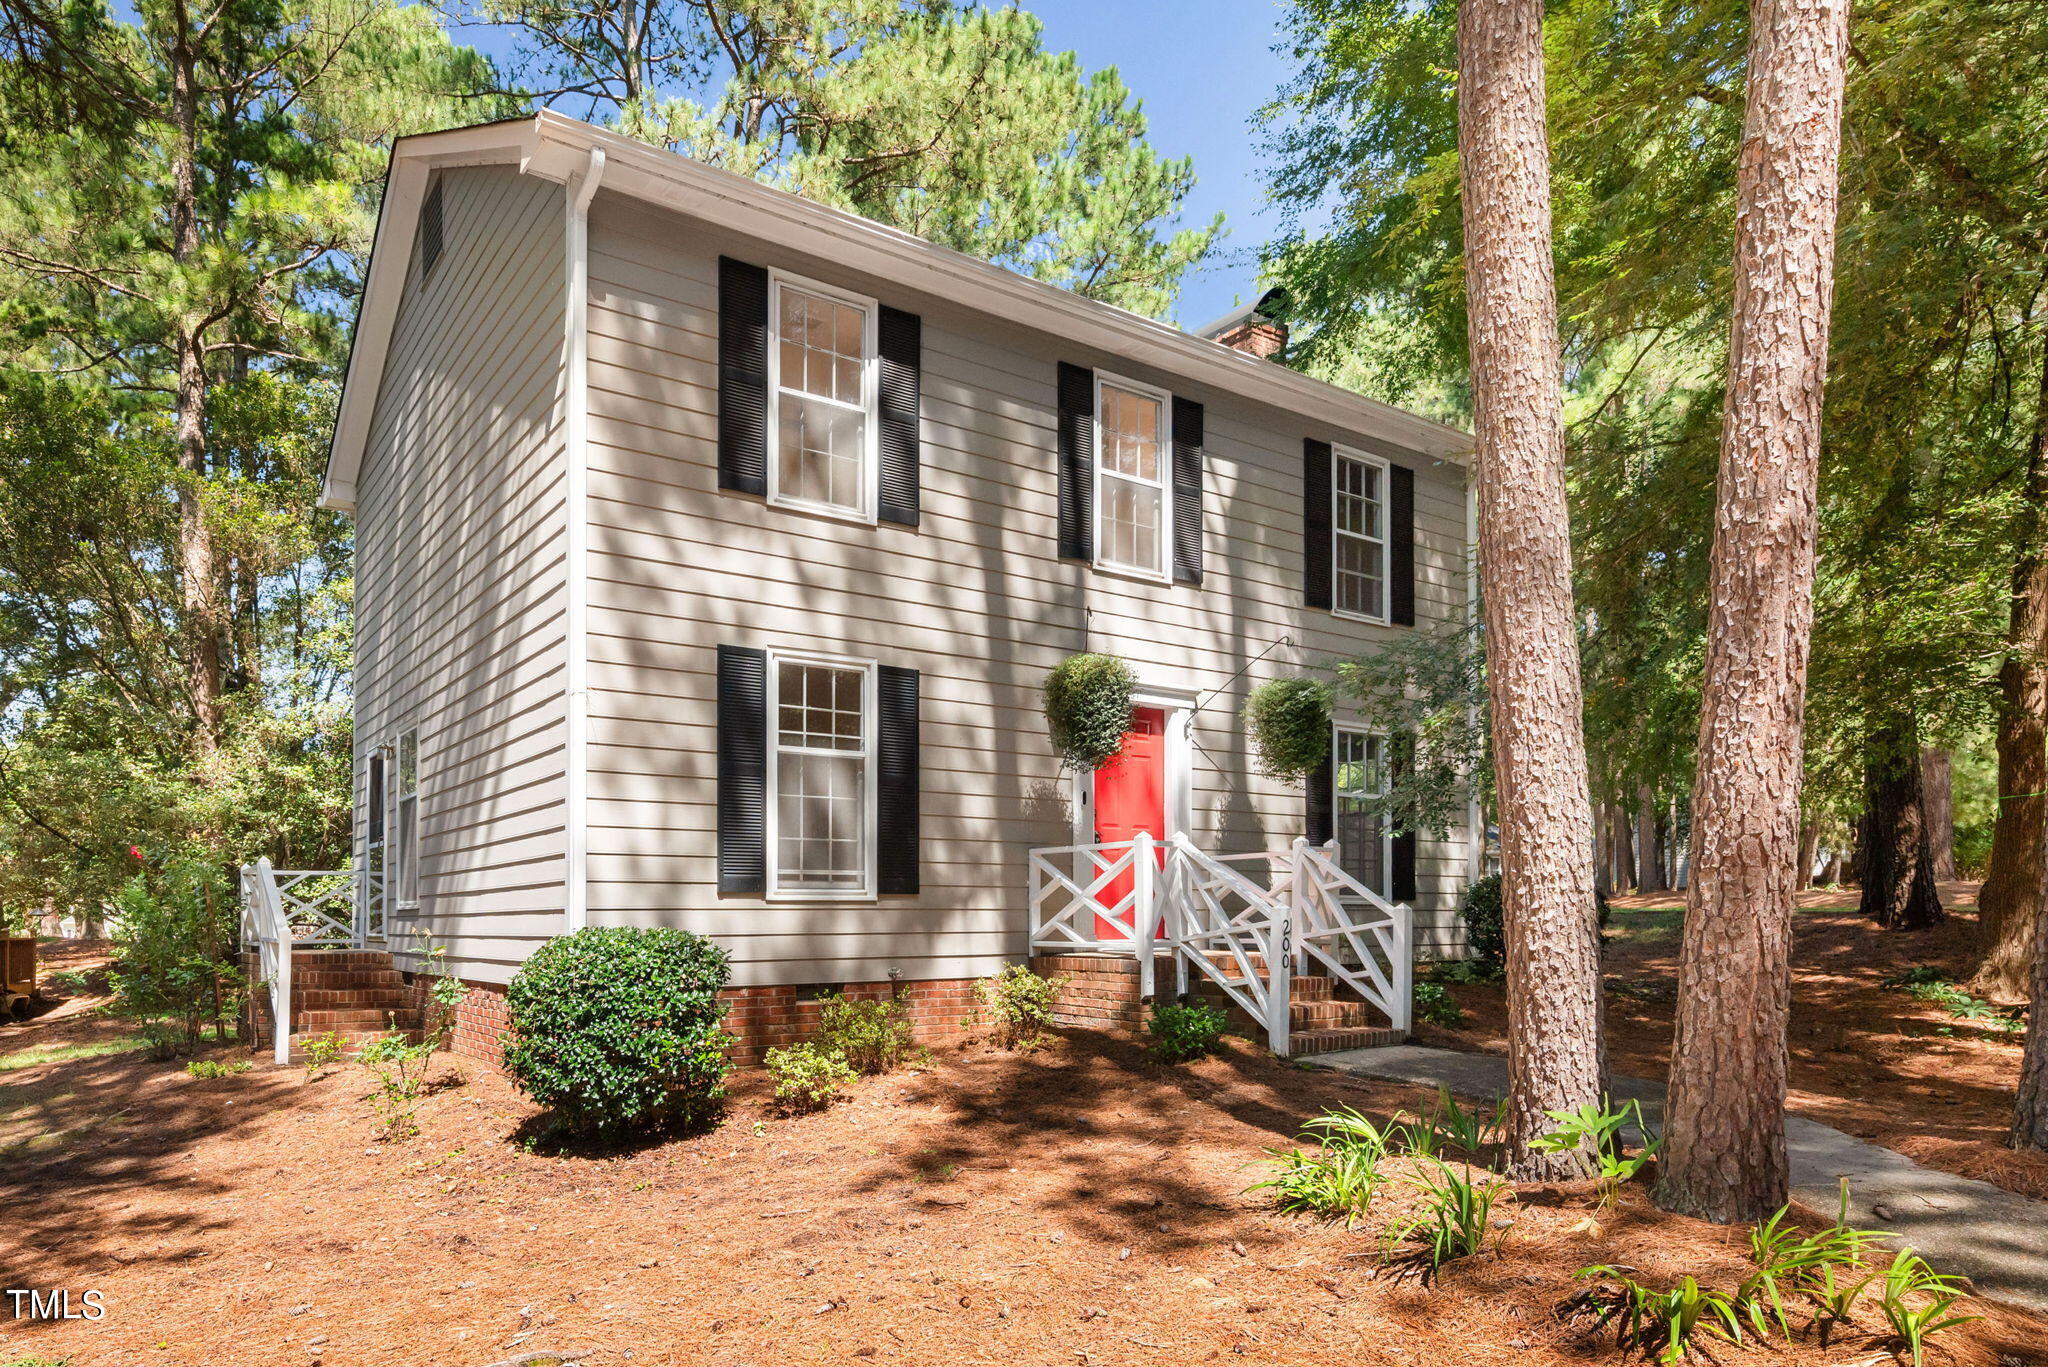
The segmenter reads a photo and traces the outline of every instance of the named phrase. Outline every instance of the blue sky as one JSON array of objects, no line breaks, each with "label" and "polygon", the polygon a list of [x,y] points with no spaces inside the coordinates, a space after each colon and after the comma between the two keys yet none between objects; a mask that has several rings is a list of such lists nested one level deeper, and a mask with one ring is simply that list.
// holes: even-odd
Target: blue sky
[{"label": "blue sky", "polygon": [[[1290,74],[1272,50],[1280,10],[1276,0],[1023,0],[1023,7],[1041,17],[1048,49],[1075,51],[1086,70],[1115,66],[1148,113],[1151,142],[1166,156],[1193,156],[1198,183],[1188,206],[1187,222],[1202,223],[1218,212],[1226,214],[1228,237],[1203,269],[1187,278],[1176,321],[1195,327],[1254,295],[1259,246],[1275,231],[1275,217],[1264,208],[1264,179],[1253,115]],[[506,35],[471,26],[458,37],[496,56],[509,50]]]}]

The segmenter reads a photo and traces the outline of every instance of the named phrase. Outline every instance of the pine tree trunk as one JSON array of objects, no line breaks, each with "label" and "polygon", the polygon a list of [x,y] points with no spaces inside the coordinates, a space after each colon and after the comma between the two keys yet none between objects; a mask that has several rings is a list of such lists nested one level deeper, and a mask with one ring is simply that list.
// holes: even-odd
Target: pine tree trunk
[{"label": "pine tree trunk", "polygon": [[1639,894],[1664,891],[1658,851],[1657,832],[1657,807],[1653,790],[1647,785],[1640,785],[1638,791],[1635,837],[1637,862],[1636,889]]},{"label": "pine tree trunk", "polygon": [[1765,1218],[1787,1199],[1787,1161],[1784,1127],[1794,871],[1799,835],[1805,684],[1811,636],[1818,462],[1830,316],[1848,0],[1752,0],[1745,126],[1737,170],[1735,285],[1709,593],[1710,612],[1693,812],[1691,877],[1680,964],[1678,1005],[1658,1203],[1723,1223]]},{"label": "pine tree trunk", "polygon": [[2048,413],[2048,357],[2044,355],[2013,577],[2006,657],[1999,670],[2001,705],[1996,736],[1998,802],[1989,864],[1978,902],[1984,957],[1970,986],[1992,1001],[2012,1003],[2026,998],[2048,890],[2048,546]]},{"label": "pine tree trunk", "polygon": [[1589,793],[1564,470],[1564,435],[1551,232],[1541,0],[1464,0],[1460,7],[1458,104],[1481,560],[1500,830],[1507,957],[1509,1171],[1521,1179],[1569,1177],[1585,1172],[1583,1155],[1534,1153],[1531,1144],[1552,1126],[1542,1112],[1598,1103],[1602,1084],[1599,951],[1594,909],[1593,822]]},{"label": "pine tree trunk", "polygon": [[1814,863],[1817,856],[1819,836],[1819,823],[1809,819],[1801,827],[1795,890],[1804,891],[1811,887]]},{"label": "pine tree trunk", "polygon": [[1954,850],[1954,813],[1951,751],[1940,748],[1927,748],[1921,752],[1921,805],[1927,832],[1931,872],[1936,881],[1952,881],[1957,877]]},{"label": "pine tree trunk", "polygon": [[2011,1144],[2018,1149],[2048,1150],[2048,916],[2036,920],[2036,935],[2029,986],[2034,1007],[2030,1014],[2015,1105],[2015,1121]]},{"label": "pine tree trunk", "polygon": [[1912,930],[1930,927],[1945,918],[1933,876],[1929,836],[1922,803],[1922,771],[1911,718],[1900,718],[1874,737],[1866,764],[1866,840],[1860,910],[1886,929]]}]

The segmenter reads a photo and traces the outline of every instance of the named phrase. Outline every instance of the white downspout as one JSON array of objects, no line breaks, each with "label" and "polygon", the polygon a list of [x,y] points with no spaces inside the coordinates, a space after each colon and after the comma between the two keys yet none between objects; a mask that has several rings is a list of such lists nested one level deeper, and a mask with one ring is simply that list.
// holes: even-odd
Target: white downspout
[{"label": "white downspout", "polygon": [[588,398],[587,375],[588,331],[588,211],[602,179],[606,158],[603,149],[591,148],[586,168],[568,181],[566,226],[567,292],[565,311],[565,634],[565,933],[573,933],[587,925],[588,659]]}]

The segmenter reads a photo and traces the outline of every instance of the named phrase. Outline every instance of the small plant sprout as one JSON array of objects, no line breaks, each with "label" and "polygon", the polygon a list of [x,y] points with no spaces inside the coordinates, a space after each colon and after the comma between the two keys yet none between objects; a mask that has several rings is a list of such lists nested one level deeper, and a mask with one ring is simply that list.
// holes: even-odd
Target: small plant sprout
[{"label": "small plant sprout", "polygon": [[1690,1274],[1669,1290],[1655,1291],[1627,1275],[1635,1270],[1624,1266],[1598,1265],[1579,1270],[1578,1278],[1599,1280],[1607,1284],[1586,1294],[1582,1302],[1595,1308],[1599,1316],[1594,1332],[1613,1322],[1616,1326],[1618,1347],[1654,1354],[1664,1367],[1679,1363],[1696,1345],[1699,1336],[1707,1333],[1731,1343],[1741,1343],[1743,1335],[1737,1308],[1726,1295],[1701,1287]]},{"label": "small plant sprout", "polygon": [[[1621,1185],[1635,1178],[1654,1156],[1662,1141],[1649,1128],[1638,1101],[1631,1101],[1624,1106],[1603,1108],[1590,1103],[1572,1112],[1548,1111],[1544,1114],[1559,1127],[1535,1140],[1532,1147],[1539,1152],[1579,1151],[1590,1147],[1595,1161],[1601,1204],[1610,1207],[1618,1198]],[[1632,1125],[1644,1137],[1643,1147],[1632,1157],[1628,1155],[1623,1138],[1626,1128]]]},{"label": "small plant sprout", "polygon": [[330,1031],[323,1034],[309,1037],[302,1042],[301,1047],[304,1067],[309,1077],[314,1076],[326,1068],[336,1065],[344,1059],[348,1046],[346,1039],[337,1032]]},{"label": "small plant sprout", "polygon": [[1897,1340],[1907,1353],[1912,1367],[1922,1367],[1927,1343],[1935,1334],[1982,1317],[1949,1313],[1964,1294],[1956,1279],[1935,1273],[1927,1263],[1909,1249],[1900,1249],[1879,1283],[1879,1308]]},{"label": "small plant sprout", "polygon": [[185,1071],[192,1077],[200,1079],[222,1079],[241,1075],[250,1071],[252,1066],[248,1060],[224,1061],[198,1058],[187,1063]]},{"label": "small plant sprout", "polygon": [[1395,1133],[1392,1127],[1381,1127],[1355,1110],[1332,1111],[1306,1123],[1318,1148],[1312,1153],[1297,1149],[1269,1150],[1275,1175],[1246,1189],[1270,1192],[1277,1207],[1287,1213],[1310,1214],[1354,1224],[1363,1215],[1387,1179],[1379,1167],[1389,1152]]},{"label": "small plant sprout", "polygon": [[1447,1263],[1484,1252],[1495,1203],[1508,1189],[1505,1183],[1487,1176],[1477,1180],[1436,1158],[1424,1158],[1419,1179],[1420,1201],[1417,1213],[1389,1226],[1384,1235],[1384,1255],[1391,1261],[1401,1243],[1414,1244],[1413,1258],[1427,1281]]}]

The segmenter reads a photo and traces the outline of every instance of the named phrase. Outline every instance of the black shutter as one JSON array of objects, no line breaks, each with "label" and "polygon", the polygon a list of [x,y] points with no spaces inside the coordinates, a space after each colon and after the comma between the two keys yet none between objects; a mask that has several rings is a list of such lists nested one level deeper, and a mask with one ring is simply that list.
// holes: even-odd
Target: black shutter
[{"label": "black shutter", "polygon": [[1332,450],[1329,442],[1306,438],[1304,445],[1303,545],[1304,549],[1303,584],[1307,607],[1327,609],[1332,608],[1332,510],[1331,506]]},{"label": "black shutter", "polygon": [[767,493],[766,461],[768,408],[767,375],[769,339],[768,278],[766,269],[721,256],[719,263],[719,488],[758,495]]},{"label": "black shutter", "polygon": [[[1416,896],[1417,833],[1408,814],[1395,812],[1388,819],[1399,823],[1391,838],[1390,901],[1412,902]],[[1397,785],[1405,779],[1412,767],[1415,741],[1413,736],[1399,735],[1392,738],[1389,748],[1390,773]]]},{"label": "black shutter", "polygon": [[880,469],[879,474],[880,498],[878,513],[880,520],[915,527],[920,519],[920,442],[921,320],[918,315],[882,306],[878,316]]},{"label": "black shutter", "polygon": [[1200,585],[1202,578],[1202,503],[1204,452],[1204,409],[1199,403],[1176,397],[1172,404],[1173,486],[1174,511],[1173,576],[1175,582]]},{"label": "black shutter", "polygon": [[920,811],[919,673],[912,669],[883,666],[878,667],[878,891],[884,895],[915,894],[919,891]]},{"label": "black shutter", "polygon": [[766,787],[767,703],[766,654],[764,650],[722,645],[718,646],[718,767],[717,780],[719,892],[760,894],[766,891]]},{"label": "black shutter", "polygon": [[1414,518],[1415,514],[1414,471],[1398,465],[1389,465],[1389,621],[1395,625],[1413,626],[1415,622]]},{"label": "black shutter", "polygon": [[1058,417],[1059,557],[1083,560],[1092,560],[1092,468],[1094,457],[1094,376],[1092,370],[1062,362],[1058,366]]},{"label": "black shutter", "polygon": [[377,846],[384,844],[386,817],[385,759],[380,750],[370,756],[367,776],[366,813],[366,845]]},{"label": "black shutter", "polygon": [[1327,754],[1307,779],[1306,836],[1311,845],[1321,846],[1334,838],[1334,754]]}]

